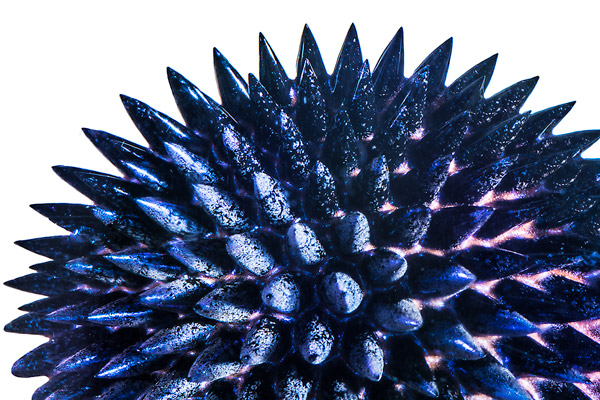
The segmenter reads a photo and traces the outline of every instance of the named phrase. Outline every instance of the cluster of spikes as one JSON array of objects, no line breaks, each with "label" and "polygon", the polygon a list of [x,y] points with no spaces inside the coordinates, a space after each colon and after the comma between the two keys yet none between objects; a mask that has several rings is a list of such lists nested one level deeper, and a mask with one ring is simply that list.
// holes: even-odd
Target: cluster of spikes
[{"label": "cluster of spikes", "polygon": [[600,137],[600,130],[553,135],[552,130],[573,106],[572,102],[534,113],[519,111],[538,79],[522,80],[492,96],[484,97],[497,56],[481,61],[449,85],[445,84],[452,43],[450,39],[433,51],[409,77],[404,77],[402,29],[393,37],[373,70],[362,56],[355,27],[351,25],[331,75],[326,70],[313,36],[307,26],[302,35],[295,79],[289,78],[265,38],[260,34],[260,80],[251,74],[247,83],[217,49],[213,52],[221,105],[169,68],[168,78],[185,126],[132,97],[122,97],[125,108],[150,147],[144,147],[102,131],[84,129],[86,135],[124,177],[60,165],[53,169],[65,181],[92,200],[93,204],[37,204],[32,207],[71,234],[20,241],[18,245],[52,260],[31,266],[35,273],[6,282],[8,286],[47,297],[21,307],[26,313],[6,326],[7,331],[48,336],[49,341],[20,358],[11,369],[17,377],[46,376],[50,379],[33,394],[33,399],[251,400],[466,399],[481,395],[503,400],[594,399],[594,373],[600,370],[600,346],[593,334],[594,320],[600,318],[599,240],[600,232],[600,161],[582,158],[580,154]]}]

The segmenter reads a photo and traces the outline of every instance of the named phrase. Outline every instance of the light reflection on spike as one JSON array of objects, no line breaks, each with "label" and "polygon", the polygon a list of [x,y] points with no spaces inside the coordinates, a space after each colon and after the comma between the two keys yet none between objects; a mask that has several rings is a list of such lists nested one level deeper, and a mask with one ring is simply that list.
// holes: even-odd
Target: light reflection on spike
[{"label": "light reflection on spike", "polygon": [[442,207],[439,201],[440,200],[436,198],[429,206],[429,208],[433,211],[434,211]]},{"label": "light reflection on spike", "polygon": [[491,397],[486,395],[480,394],[475,394],[471,395],[467,395],[465,396],[465,400],[495,400]]},{"label": "light reflection on spike", "polygon": [[569,325],[581,333],[587,336],[591,339],[600,344],[600,319],[596,319],[594,320],[590,320],[574,322],[569,323]]},{"label": "light reflection on spike", "polygon": [[527,222],[512,228],[500,235],[491,239],[480,239],[473,236],[469,237],[458,246],[457,249],[466,249],[472,246],[497,247],[502,247],[499,245],[508,240],[517,238],[522,239],[533,239],[537,237],[541,237],[540,232],[534,228],[534,224],[533,221]]},{"label": "light reflection on spike", "polygon": [[372,244],[373,243],[369,243],[364,247],[363,251],[365,252],[368,251],[375,250],[377,247]]},{"label": "light reflection on spike", "polygon": [[513,275],[512,277],[513,279],[533,288],[534,288],[543,292],[547,292],[547,291],[541,284],[541,280],[536,276],[542,275],[545,277],[549,276],[548,272],[544,272],[535,276],[519,275]]},{"label": "light reflection on spike", "polygon": [[592,384],[574,383],[575,386],[592,399],[596,400],[600,400],[600,372],[594,372],[596,373],[586,374],[586,375],[592,382]]},{"label": "light reflection on spike", "polygon": [[491,354],[497,361],[501,363],[502,357],[498,353],[496,349],[496,344],[501,337],[495,336],[479,336],[475,338],[477,344]]},{"label": "light reflection on spike", "polygon": [[395,174],[403,175],[409,172],[411,170],[407,161],[404,161],[401,165],[396,168],[393,172]]},{"label": "light reflection on spike", "polygon": [[435,255],[442,256],[446,253],[441,250],[423,248],[421,245],[418,244],[414,246],[409,248],[403,248],[391,246],[387,247],[386,248],[392,251],[400,253],[404,255],[408,255],[422,253],[429,253]]},{"label": "light reflection on spike", "polygon": [[426,355],[425,359],[430,369],[435,369],[439,367],[442,363],[443,359],[443,357],[436,355]]},{"label": "light reflection on spike", "polygon": [[545,347],[548,347],[548,345],[543,339],[540,334],[541,333],[536,332],[528,335],[529,337],[537,342],[541,345]]},{"label": "light reflection on spike", "polygon": [[409,138],[411,140],[418,141],[422,139],[423,138],[425,133],[425,129],[423,127],[419,127]]},{"label": "light reflection on spike", "polygon": [[431,308],[442,309],[447,303],[447,301],[448,297],[444,297],[440,298],[437,298],[431,299],[424,301],[424,304]]},{"label": "light reflection on spike", "polygon": [[344,211],[343,210],[339,210],[335,212],[333,216],[335,218],[340,218],[346,215]]},{"label": "light reflection on spike", "polygon": [[478,292],[487,296],[491,298],[496,298],[493,293],[493,290],[496,285],[502,280],[498,279],[499,280],[493,280],[474,283],[470,286]]},{"label": "light reflection on spike", "polygon": [[474,204],[476,206],[485,206],[489,205],[493,202],[495,198],[495,194],[493,190],[485,194],[479,201]]},{"label": "light reflection on spike", "polygon": [[543,398],[541,394],[538,390],[535,384],[536,381],[540,381],[540,378],[526,377],[528,378],[519,378],[518,380],[521,385],[522,386],[526,389],[533,398],[535,400],[543,400]]},{"label": "light reflection on spike", "polygon": [[411,300],[415,305],[418,309],[418,310],[422,310],[423,309],[423,305],[427,302],[426,301],[417,299],[411,299]]},{"label": "light reflection on spike", "polygon": [[381,206],[379,210],[381,212],[386,212],[391,211],[389,212],[396,210],[398,207],[395,206],[389,202],[387,202]]},{"label": "light reflection on spike", "polygon": [[460,170],[457,165],[454,159],[452,159],[449,166],[448,171],[448,175],[450,176],[456,173]]},{"label": "light reflection on spike", "polygon": [[366,399],[366,388],[364,387],[362,387],[358,394],[359,399],[363,399],[362,400]]},{"label": "light reflection on spike", "polygon": [[513,192],[509,192],[494,194],[493,202],[494,201],[507,201],[519,199],[526,197],[528,197],[528,195],[527,191],[511,191]]}]

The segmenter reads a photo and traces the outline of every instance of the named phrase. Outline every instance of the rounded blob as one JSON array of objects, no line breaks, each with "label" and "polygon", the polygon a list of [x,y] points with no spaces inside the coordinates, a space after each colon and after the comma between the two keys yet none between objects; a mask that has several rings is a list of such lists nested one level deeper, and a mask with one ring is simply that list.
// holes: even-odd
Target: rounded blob
[{"label": "rounded blob", "polygon": [[353,335],[349,332],[351,334],[346,355],[348,366],[358,374],[363,377],[373,381],[379,381],[383,375],[384,363],[384,353],[376,335],[372,332],[364,332],[358,335]]},{"label": "rounded blob", "polygon": [[323,299],[329,309],[336,313],[347,314],[354,312],[361,304],[363,297],[363,292],[358,282],[347,274],[342,272],[334,272],[326,275],[321,282],[322,293]]},{"label": "rounded blob", "polygon": [[336,238],[339,250],[345,254],[354,254],[362,252],[369,243],[370,239],[370,230],[368,220],[366,216],[359,212],[352,212],[340,219],[336,228]]},{"label": "rounded blob", "polygon": [[273,309],[279,312],[286,313],[290,313],[298,310],[300,306],[300,289],[296,280],[291,274],[282,274],[274,277],[266,284],[262,291],[262,299],[264,304]]},{"label": "rounded blob", "polygon": [[281,337],[280,330],[278,326],[277,320],[271,317],[266,317],[257,322],[246,336],[240,351],[240,359],[244,365],[258,365],[270,361],[276,353],[281,342]]},{"label": "rounded blob", "polygon": [[299,265],[308,265],[310,266],[316,264],[324,259],[326,254],[325,250],[312,229],[306,225],[301,223],[293,223],[287,231],[287,240],[294,259]]},{"label": "rounded blob", "polygon": [[334,336],[328,323],[322,317],[314,315],[309,318],[298,325],[298,329],[296,335],[296,345],[303,358],[308,362],[315,365],[320,364],[326,360],[330,353],[334,342]]}]

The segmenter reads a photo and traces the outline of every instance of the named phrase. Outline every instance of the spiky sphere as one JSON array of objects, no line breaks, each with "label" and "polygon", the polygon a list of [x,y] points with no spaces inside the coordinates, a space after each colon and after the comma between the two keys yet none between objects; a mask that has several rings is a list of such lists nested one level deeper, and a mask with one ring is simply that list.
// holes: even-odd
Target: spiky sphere
[{"label": "spiky sphere", "polygon": [[85,134],[125,177],[64,166],[54,167],[58,175],[94,202],[90,204],[35,204],[33,208],[72,234],[19,241],[19,245],[53,260],[32,266],[32,274],[7,282],[9,286],[48,297],[20,308],[28,313],[5,326],[7,331],[45,335],[50,340],[19,359],[12,368],[15,376],[49,376],[49,381],[35,392],[32,399],[348,399],[462,399],[478,393],[502,400],[552,399],[590,399],[589,378],[600,369],[600,345],[593,338],[591,321],[600,317],[598,238],[600,234],[599,163],[579,155],[600,137],[600,130],[554,136],[551,131],[573,106],[572,102],[531,114],[518,112],[538,79],[525,79],[490,97],[483,97],[497,57],[489,57],[445,87],[452,42],[448,40],[432,52],[408,78],[404,76],[402,30],[393,38],[373,70],[362,57],[355,26],[350,27],[332,74],[328,74],[309,28],[302,33],[296,79],[290,79],[264,37],[260,36],[260,80],[251,74],[247,83],[216,49],[214,63],[222,104],[216,102],[175,71],[168,70],[169,81],[185,126],[132,97],[122,97],[125,108],[150,146],[146,148],[105,132],[86,129]]}]

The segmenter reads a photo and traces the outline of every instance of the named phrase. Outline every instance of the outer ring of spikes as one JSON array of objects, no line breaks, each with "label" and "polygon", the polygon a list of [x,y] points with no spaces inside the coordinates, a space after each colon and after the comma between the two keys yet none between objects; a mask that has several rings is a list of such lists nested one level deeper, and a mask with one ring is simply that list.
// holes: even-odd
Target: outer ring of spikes
[{"label": "outer ring of spikes", "polygon": [[568,103],[534,113],[519,111],[538,79],[525,79],[492,96],[484,97],[497,56],[482,61],[449,85],[445,84],[452,43],[450,39],[432,52],[408,78],[403,71],[403,32],[399,29],[372,71],[362,55],[354,24],[345,39],[332,74],[327,73],[313,35],[306,26],[302,36],[295,80],[288,77],[264,36],[260,35],[260,78],[250,75],[247,83],[216,48],[214,58],[221,105],[170,68],[168,79],[185,125],[132,98],[122,95],[124,106],[150,147],[145,147],[101,131],[84,129],[86,136],[123,174],[123,178],[73,167],[55,166],[55,173],[91,200],[92,204],[36,204],[31,207],[71,233],[16,243],[51,260],[31,267],[35,272],[5,284],[47,297],[21,307],[27,313],[5,326],[7,331],[48,336],[49,340],[14,363],[13,374],[23,377],[45,375],[50,380],[35,392],[32,399],[333,399],[463,399],[477,393],[504,400],[593,399],[591,379],[600,369],[600,345],[591,332],[600,314],[598,238],[600,234],[599,163],[579,155],[600,137],[599,130],[554,136],[552,130],[575,104]]}]

